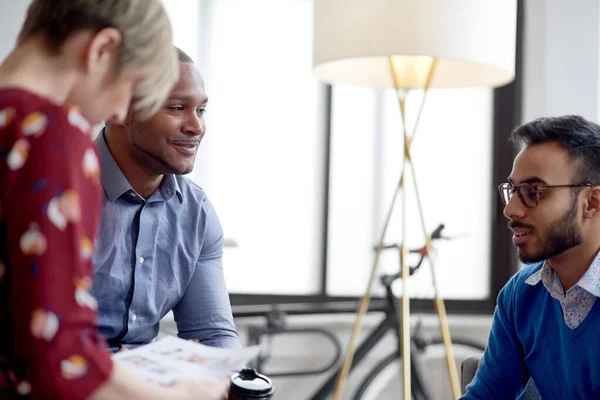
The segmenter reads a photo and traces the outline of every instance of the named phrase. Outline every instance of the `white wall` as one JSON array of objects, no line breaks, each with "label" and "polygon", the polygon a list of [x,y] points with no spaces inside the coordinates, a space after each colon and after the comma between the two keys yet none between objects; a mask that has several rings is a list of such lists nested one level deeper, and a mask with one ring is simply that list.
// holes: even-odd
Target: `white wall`
[{"label": "white wall", "polygon": [[600,66],[599,62],[600,50],[600,3],[596,0],[579,0],[575,1],[555,0],[527,0],[525,4],[526,8],[524,60],[524,85],[523,118],[524,122],[543,116],[555,116],[574,113],[595,121],[599,121],[600,93]]},{"label": "white wall", "polygon": [[13,47],[21,26],[24,20],[25,14],[30,1],[31,0],[0,0],[0,25],[2,28],[2,34],[0,37],[0,60],[4,59]]}]

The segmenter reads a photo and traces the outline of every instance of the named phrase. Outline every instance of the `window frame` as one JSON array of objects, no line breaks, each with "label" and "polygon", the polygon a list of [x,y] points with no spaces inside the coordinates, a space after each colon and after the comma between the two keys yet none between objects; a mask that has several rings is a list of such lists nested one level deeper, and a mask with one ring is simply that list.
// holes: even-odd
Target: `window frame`
[{"label": "window frame", "polygon": [[[509,84],[493,91],[493,139],[492,183],[489,190],[493,192],[492,199],[491,238],[491,253],[490,296],[483,300],[461,300],[455,299],[445,300],[447,313],[458,314],[493,314],[498,294],[511,277],[517,272],[519,267],[515,251],[503,212],[503,204],[497,194],[495,183],[504,181],[510,173],[515,152],[508,140],[508,135],[513,128],[521,124],[522,113],[523,71],[524,1],[518,1],[515,73],[515,79]],[[325,174],[322,204],[324,216],[321,231],[324,242],[322,248],[320,271],[321,280],[319,293],[306,295],[291,295],[251,294],[229,293],[235,316],[254,315],[253,311],[241,306],[257,306],[287,304],[306,304],[307,312],[316,305],[334,302],[356,302],[361,298],[357,296],[331,296],[327,294],[327,265],[328,237],[331,135],[332,89],[331,85],[325,85],[325,98],[324,105],[326,111],[322,122],[327,145],[324,150]],[[434,303],[432,299],[411,299],[411,308],[413,312],[426,313],[436,313]],[[376,302],[382,299],[374,296],[371,300]]]}]

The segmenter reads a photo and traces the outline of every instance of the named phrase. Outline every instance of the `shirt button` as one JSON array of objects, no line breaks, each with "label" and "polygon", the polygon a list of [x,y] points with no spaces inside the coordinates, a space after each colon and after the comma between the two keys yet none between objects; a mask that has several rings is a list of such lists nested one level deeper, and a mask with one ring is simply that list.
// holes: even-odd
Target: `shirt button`
[{"label": "shirt button", "polygon": [[132,197],[136,197],[136,193],[132,191],[131,193],[130,191],[130,196]]},{"label": "shirt button", "polygon": [[135,313],[132,315],[132,321],[136,321],[137,317]]},{"label": "shirt button", "polygon": [[138,261],[139,261],[140,264],[143,264],[144,262],[144,258],[142,257],[140,257]]}]

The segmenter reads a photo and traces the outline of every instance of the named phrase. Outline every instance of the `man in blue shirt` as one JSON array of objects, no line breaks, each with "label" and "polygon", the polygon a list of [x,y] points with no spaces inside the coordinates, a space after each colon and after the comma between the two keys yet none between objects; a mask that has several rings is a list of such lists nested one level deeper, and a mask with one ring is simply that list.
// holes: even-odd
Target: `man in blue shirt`
[{"label": "man in blue shirt", "polygon": [[196,66],[186,54],[179,50],[180,78],[162,109],[148,120],[139,120],[133,110],[123,125],[108,124],[96,139],[101,161],[102,182],[104,189],[104,203],[101,228],[94,256],[95,273],[92,292],[97,297],[100,332],[105,336],[113,350],[148,343],[157,337],[160,321],[169,311],[173,311],[179,337],[196,340],[207,345],[222,347],[234,347],[240,344],[233,320],[222,268],[223,232],[215,210],[202,189],[182,175],[192,171],[197,150],[206,130],[204,115],[207,101],[203,80]]},{"label": "man in blue shirt", "polygon": [[475,377],[463,399],[523,399],[532,394],[530,390],[523,391],[531,378],[543,399],[600,399],[600,301],[600,201],[600,126],[576,115],[539,119],[517,128],[512,134],[512,141],[522,147],[515,159],[508,182],[498,186],[505,205],[504,213],[514,234],[513,243],[517,246],[519,258],[527,265],[514,276],[500,292],[487,347]]}]

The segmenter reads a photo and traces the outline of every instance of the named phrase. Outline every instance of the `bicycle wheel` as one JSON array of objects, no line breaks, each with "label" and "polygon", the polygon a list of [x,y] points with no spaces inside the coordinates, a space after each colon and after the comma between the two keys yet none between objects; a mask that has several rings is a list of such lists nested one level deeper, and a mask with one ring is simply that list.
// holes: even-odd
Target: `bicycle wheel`
[{"label": "bicycle wheel", "polygon": [[[402,374],[401,362],[399,352],[395,351],[383,359],[368,373],[354,394],[353,400],[397,400],[402,394]],[[450,380],[447,370],[447,363],[445,357],[445,350],[442,337],[431,339],[423,352],[413,356],[419,357],[423,364],[424,370],[428,372],[425,377],[427,381],[422,383],[429,389],[432,399],[438,400],[452,399],[452,393],[450,389]],[[471,340],[456,338],[452,338],[452,345],[457,366],[457,370],[460,371],[460,365],[464,359],[476,355],[481,355],[485,347]]]}]

